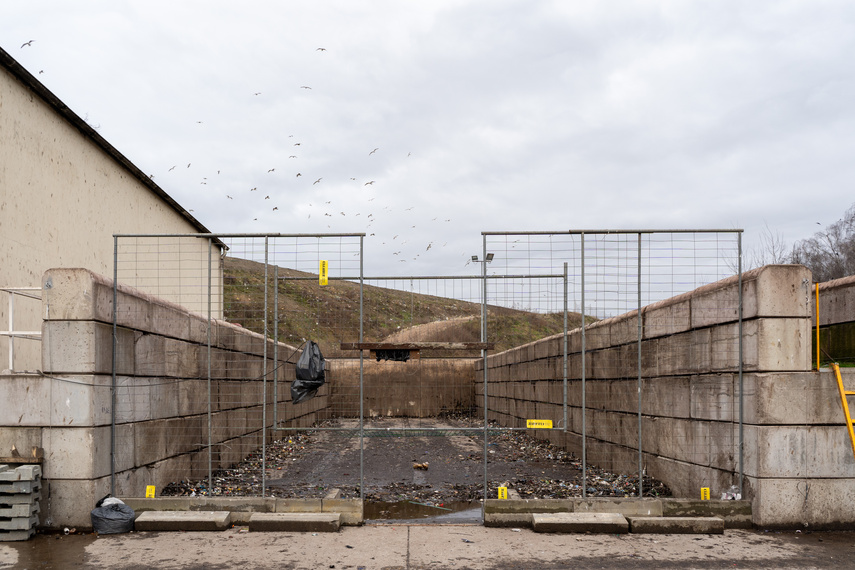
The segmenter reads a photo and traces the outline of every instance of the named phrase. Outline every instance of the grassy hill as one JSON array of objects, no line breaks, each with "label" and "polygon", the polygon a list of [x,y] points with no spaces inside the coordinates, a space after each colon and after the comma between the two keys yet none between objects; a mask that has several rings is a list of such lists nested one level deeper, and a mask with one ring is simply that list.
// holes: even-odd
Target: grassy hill
[{"label": "grassy hill", "polygon": [[[273,287],[273,266],[268,266],[268,329],[273,336],[273,312],[275,306],[279,316],[277,339],[296,346],[309,339],[319,342],[326,356],[336,356],[338,343],[359,341],[359,283],[335,281],[324,287],[319,286],[316,275],[280,267],[277,287]],[[480,340],[480,326],[481,304],[373,286],[363,285],[363,337],[366,342],[430,340],[441,341],[476,342]],[[262,334],[265,328],[264,293],[264,264],[228,257],[224,261],[225,319]],[[495,343],[497,352],[563,331],[563,315],[559,313],[542,314],[488,305],[488,342]],[[581,325],[581,314],[568,313],[568,325],[571,330]]]}]

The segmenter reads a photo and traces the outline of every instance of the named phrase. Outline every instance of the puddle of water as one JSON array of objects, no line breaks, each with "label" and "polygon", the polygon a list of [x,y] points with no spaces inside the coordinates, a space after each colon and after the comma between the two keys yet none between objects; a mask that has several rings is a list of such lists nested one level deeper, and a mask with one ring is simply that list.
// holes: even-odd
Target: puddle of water
[{"label": "puddle of water", "polygon": [[467,524],[480,525],[482,521],[482,510],[480,501],[448,502],[436,506],[413,501],[391,502],[379,502],[368,502],[364,505],[363,514],[365,524]]}]

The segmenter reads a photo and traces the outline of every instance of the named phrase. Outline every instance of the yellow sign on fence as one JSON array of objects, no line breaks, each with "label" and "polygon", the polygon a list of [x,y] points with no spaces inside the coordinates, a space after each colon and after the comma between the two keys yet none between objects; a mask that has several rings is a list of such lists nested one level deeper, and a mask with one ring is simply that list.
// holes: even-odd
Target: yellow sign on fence
[{"label": "yellow sign on fence", "polygon": [[552,429],[553,425],[551,420],[527,419],[526,422],[526,427],[532,429]]},{"label": "yellow sign on fence", "polygon": [[156,489],[154,485],[150,485],[146,486],[146,492],[145,497],[148,498],[155,498]]},{"label": "yellow sign on fence", "polygon": [[507,498],[507,487],[498,487],[498,499],[501,499],[506,500]]},{"label": "yellow sign on fence", "polygon": [[320,286],[324,286],[328,285],[328,260],[320,260],[319,265],[319,282]]}]

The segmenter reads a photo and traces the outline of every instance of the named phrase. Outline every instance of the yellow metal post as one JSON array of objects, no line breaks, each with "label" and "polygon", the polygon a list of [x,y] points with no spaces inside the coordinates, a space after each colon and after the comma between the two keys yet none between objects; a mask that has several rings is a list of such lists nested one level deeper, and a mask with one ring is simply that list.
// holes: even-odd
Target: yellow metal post
[{"label": "yellow metal post", "polygon": [[855,430],[853,430],[853,422],[849,410],[847,396],[855,395],[855,391],[848,391],[844,388],[838,363],[832,363],[831,366],[834,371],[841,398],[845,419],[853,450],[853,454],[855,455]]}]

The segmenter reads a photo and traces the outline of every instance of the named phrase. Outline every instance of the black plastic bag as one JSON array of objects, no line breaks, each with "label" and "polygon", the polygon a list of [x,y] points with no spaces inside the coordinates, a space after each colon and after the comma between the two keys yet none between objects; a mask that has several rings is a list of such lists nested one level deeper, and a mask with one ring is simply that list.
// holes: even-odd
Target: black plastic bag
[{"label": "black plastic bag", "polygon": [[96,503],[96,508],[90,512],[90,516],[93,529],[97,534],[113,534],[129,532],[134,530],[135,513],[133,509],[120,500],[107,495]]},{"label": "black plastic bag", "polygon": [[297,404],[314,397],[320,387],[325,383],[325,361],[317,344],[313,341],[308,341],[296,365],[296,379],[291,386],[292,403]]}]

